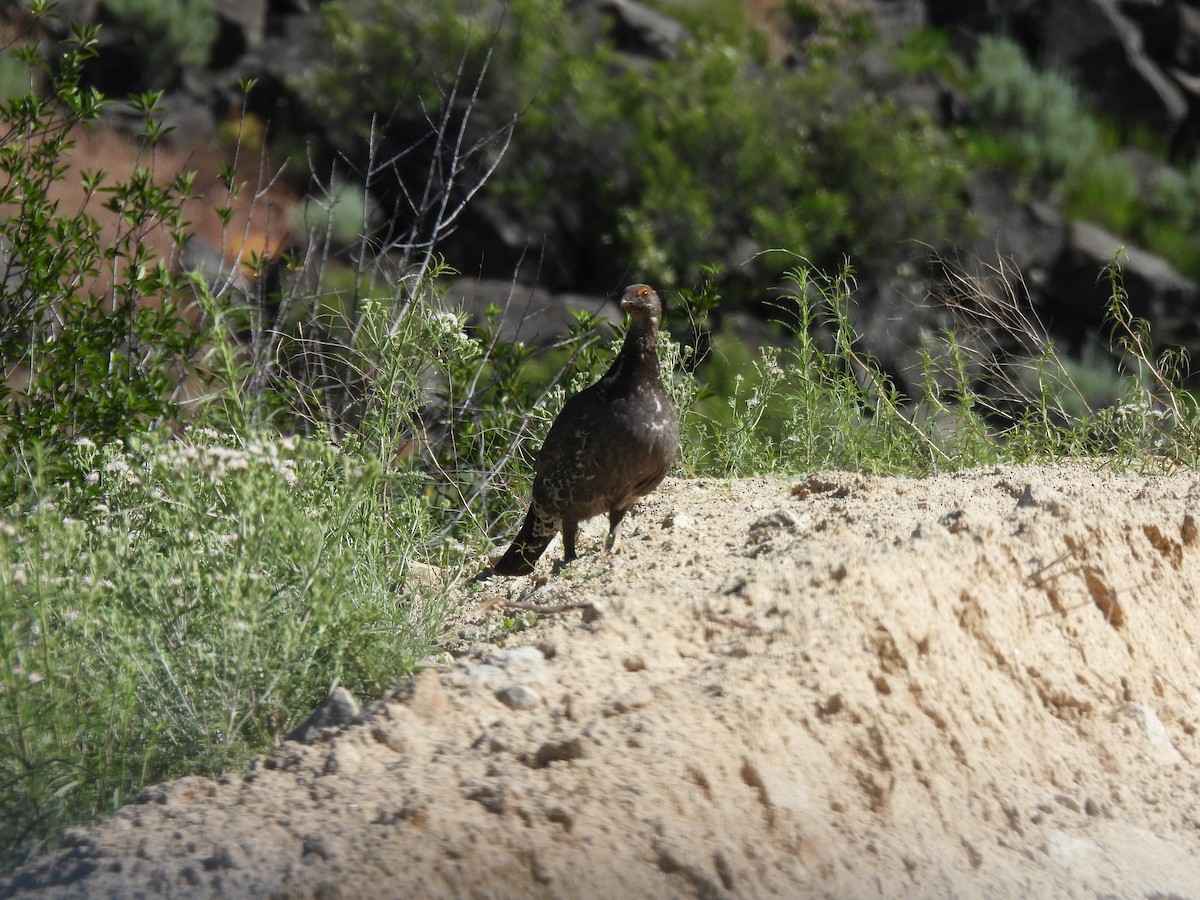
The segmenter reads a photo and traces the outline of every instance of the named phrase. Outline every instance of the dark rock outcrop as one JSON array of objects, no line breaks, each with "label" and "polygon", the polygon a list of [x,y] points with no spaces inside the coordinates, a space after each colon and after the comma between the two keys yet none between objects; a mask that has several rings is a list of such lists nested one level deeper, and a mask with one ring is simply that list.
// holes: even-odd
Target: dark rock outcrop
[{"label": "dark rock outcrop", "polygon": [[1200,351],[1200,285],[1181,275],[1160,257],[1128,245],[1119,237],[1091,224],[1074,222],[1067,230],[1067,240],[1054,268],[1043,299],[1044,315],[1053,330],[1069,339],[1071,350],[1079,350],[1087,337],[1103,333],[1105,310],[1112,291],[1103,271],[1115,258],[1120,260],[1124,288],[1129,297],[1130,312],[1152,323],[1152,332],[1157,346],[1174,345],[1187,347],[1194,359]]}]

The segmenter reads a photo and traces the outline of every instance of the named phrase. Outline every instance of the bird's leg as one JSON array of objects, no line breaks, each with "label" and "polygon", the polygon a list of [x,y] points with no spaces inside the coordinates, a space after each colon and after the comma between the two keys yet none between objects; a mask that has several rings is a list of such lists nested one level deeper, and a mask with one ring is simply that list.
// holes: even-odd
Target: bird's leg
[{"label": "bird's leg", "polygon": [[574,520],[564,519],[562,529],[564,553],[564,562],[571,562],[577,558],[576,547],[576,540],[578,531],[579,523]]},{"label": "bird's leg", "polygon": [[628,509],[624,509],[612,508],[609,513],[610,528],[606,544],[606,550],[611,553],[614,549],[616,545],[617,533],[618,527]]}]

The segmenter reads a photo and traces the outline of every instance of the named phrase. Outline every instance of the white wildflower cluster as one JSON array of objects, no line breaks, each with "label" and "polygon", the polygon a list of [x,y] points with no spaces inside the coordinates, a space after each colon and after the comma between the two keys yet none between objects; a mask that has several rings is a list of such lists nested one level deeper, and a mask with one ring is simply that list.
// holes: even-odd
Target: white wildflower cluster
[{"label": "white wildflower cluster", "polygon": [[464,320],[459,314],[449,311],[439,311],[434,313],[431,320],[443,346],[447,349],[472,357],[479,349],[476,343],[466,333]]},{"label": "white wildflower cluster", "polygon": [[218,443],[223,440],[223,436],[214,429],[206,426],[190,429],[190,434],[199,442],[206,444]]},{"label": "white wildflower cluster", "polygon": [[136,485],[140,483],[139,477],[133,470],[125,456],[119,455],[110,458],[103,466],[103,473],[116,482],[129,485]]},{"label": "white wildflower cluster", "polygon": [[92,467],[99,452],[97,447],[93,441],[86,437],[79,437],[73,443],[76,453],[84,468],[88,470],[85,476],[85,481],[88,486],[97,486],[100,481],[100,472]]},{"label": "white wildflower cluster", "polygon": [[1166,435],[1172,427],[1172,416],[1168,410],[1154,405],[1148,400],[1123,403],[1112,410],[1113,418],[1119,428],[1136,429],[1143,435],[1153,437],[1152,445],[1155,450],[1162,450],[1166,445]]},{"label": "white wildflower cluster", "polygon": [[298,446],[298,440],[291,435],[276,442],[253,440],[242,449],[218,442],[222,437],[210,429],[196,429],[190,436],[200,438],[200,442],[182,441],[170,444],[160,451],[153,460],[154,466],[179,472],[206,472],[214,482],[220,483],[230,474],[249,471],[253,467],[262,467],[277,473],[290,488],[299,481],[295,460],[289,457]]},{"label": "white wildflower cluster", "polygon": [[1145,401],[1126,403],[1116,407],[1114,414],[1117,419],[1148,419],[1160,421],[1166,418],[1166,410],[1155,407]]}]

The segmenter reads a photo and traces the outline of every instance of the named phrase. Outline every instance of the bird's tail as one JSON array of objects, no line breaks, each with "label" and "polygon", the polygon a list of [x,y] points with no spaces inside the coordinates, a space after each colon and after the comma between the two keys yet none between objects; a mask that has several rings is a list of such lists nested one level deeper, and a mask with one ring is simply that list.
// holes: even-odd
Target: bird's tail
[{"label": "bird's tail", "polygon": [[552,517],[543,515],[534,503],[528,512],[521,529],[504,555],[495,565],[494,570],[497,574],[509,576],[526,575],[533,571],[535,564],[547,547],[559,529],[559,522]]}]

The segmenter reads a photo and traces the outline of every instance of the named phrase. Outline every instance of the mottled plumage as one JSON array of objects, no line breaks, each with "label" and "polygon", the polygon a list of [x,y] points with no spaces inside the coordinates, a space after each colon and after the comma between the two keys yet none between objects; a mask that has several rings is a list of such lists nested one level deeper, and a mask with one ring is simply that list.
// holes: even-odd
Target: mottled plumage
[{"label": "mottled plumage", "polygon": [[569,399],[554,422],[536,460],[532,500],[521,530],[494,570],[501,575],[527,575],[557,532],[562,531],[565,562],[576,558],[576,539],[579,522],[607,512],[610,525],[607,547],[612,548],[619,523],[637,499],[653,491],[665,477],[679,449],[678,413],[662,384],[657,347],[662,305],[656,293],[646,284],[633,284],[626,289],[620,305],[630,316],[630,326],[620,352],[606,374],[597,382]]}]

